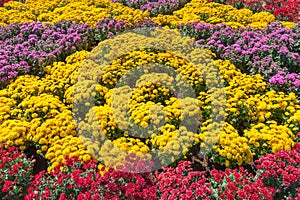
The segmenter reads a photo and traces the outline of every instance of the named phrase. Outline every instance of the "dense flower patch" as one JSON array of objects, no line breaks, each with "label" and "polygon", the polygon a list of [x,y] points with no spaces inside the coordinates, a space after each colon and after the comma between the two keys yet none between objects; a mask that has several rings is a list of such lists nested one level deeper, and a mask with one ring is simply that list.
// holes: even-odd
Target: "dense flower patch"
[{"label": "dense flower patch", "polygon": [[0,7],[0,112],[0,199],[292,199],[300,199],[299,147],[300,125],[300,89],[299,23],[275,21],[276,12],[254,12],[248,9],[237,9],[232,6],[202,0],[180,1],[122,1],[98,0],[70,1],[29,0],[24,3],[11,1]]},{"label": "dense flower patch", "polygon": [[[242,167],[235,169],[218,170],[214,169],[209,173],[193,169],[193,162],[182,161],[175,167],[165,167],[159,172],[149,172],[141,174],[129,172],[138,167],[145,167],[145,163],[133,156],[129,157],[127,167],[119,166],[119,169],[125,169],[128,171],[118,171],[111,169],[99,168],[95,161],[89,161],[83,164],[79,162],[77,158],[66,158],[66,164],[63,166],[57,166],[54,171],[48,175],[43,172],[36,174],[29,186],[28,182],[20,182],[19,188],[26,186],[29,192],[25,194],[20,193],[19,197],[26,199],[39,199],[41,196],[44,199],[88,199],[93,198],[116,199],[179,199],[198,199],[267,199],[291,197],[294,199],[299,199],[299,153],[297,146],[294,151],[282,151],[275,154],[270,154],[256,161],[256,166],[258,170],[257,174],[253,175],[249,170]],[[2,187],[2,191],[5,191],[9,184],[7,183]]]},{"label": "dense flower patch", "polygon": [[151,24],[155,25],[155,23],[150,21],[139,21],[135,24],[131,25],[120,20],[112,20],[105,18],[97,22],[95,28],[85,24],[74,24],[70,21],[66,21],[54,23],[54,25],[46,24],[42,24],[41,22],[25,23],[21,24],[17,23],[13,23],[6,27],[2,26],[0,32],[1,43],[0,44],[1,49],[0,52],[0,85],[2,89],[11,79],[23,74],[31,74],[41,76],[44,71],[44,67],[56,61],[64,61],[66,57],[77,51],[84,50],[90,50],[101,41],[130,28],[137,28],[146,24],[150,26]]},{"label": "dense flower patch", "polygon": [[[67,158],[65,166],[57,166],[53,172],[52,171],[48,177],[44,171],[36,175],[29,188],[28,193],[25,197],[25,199],[38,199],[41,197],[44,199],[100,199],[141,199],[145,198],[150,199],[156,199],[156,189],[155,185],[151,179],[151,174],[149,173],[145,174],[131,173],[130,170],[136,167],[146,167],[141,165],[141,163],[137,162],[129,163],[131,164],[125,168],[129,172],[117,171],[111,168],[102,175],[105,168],[97,168],[97,163],[94,161],[89,161],[83,164],[80,163],[76,158]],[[134,161],[133,157],[132,161]],[[122,169],[124,169],[123,165]]]},{"label": "dense flower patch", "polygon": [[155,1],[151,0],[147,1],[141,0],[136,1],[136,0],[127,1],[123,0],[112,0],[112,2],[119,2],[127,6],[145,11],[147,10],[148,11],[152,14],[150,15],[156,16],[159,14],[172,14],[174,11],[179,9],[183,7],[189,0],[177,0],[173,1],[167,0],[163,0]]},{"label": "dense flower patch", "polygon": [[237,8],[246,8],[251,10],[255,12],[267,11],[273,14],[277,18],[275,19],[286,21],[299,21],[300,14],[299,13],[300,7],[299,0],[274,0],[270,1],[262,0],[264,1],[252,0],[243,0],[239,1],[233,0],[212,0],[212,2],[222,3],[232,5]]},{"label": "dense flower patch", "polygon": [[0,183],[1,181],[0,188],[1,188],[0,195],[1,199],[18,199],[23,196],[27,193],[27,189],[30,185],[30,183],[33,179],[33,171],[34,159],[28,159],[24,153],[20,151],[17,147],[11,147],[7,149],[0,147],[0,162],[1,160],[0,169]]},{"label": "dense flower patch", "polygon": [[299,96],[300,77],[299,75],[300,71],[299,42],[299,23],[290,29],[282,27],[282,25],[277,23],[272,23],[266,28],[258,30],[254,30],[251,28],[234,30],[232,27],[224,25],[220,26],[208,26],[202,23],[194,22],[179,26],[179,28],[184,35],[195,37],[197,44],[204,48],[207,48],[214,52],[218,58],[229,60],[237,67],[244,72],[249,74],[260,74],[264,77],[270,88],[281,91],[288,92],[294,92]]},{"label": "dense flower patch", "polygon": [[[0,23],[7,25],[14,22],[31,22],[35,21],[48,22],[52,22],[52,23],[64,20],[76,20],[81,23],[85,23],[93,26],[103,18],[113,18],[117,20],[122,20],[131,24],[143,19],[150,18],[151,14],[148,10],[144,12],[140,9],[136,9],[124,6],[120,3],[111,2],[110,0],[101,0],[93,1],[89,0],[81,1],[73,1],[67,0],[62,2],[57,0],[53,1],[45,1],[42,3],[32,0],[28,0],[24,3],[13,1],[4,4],[4,8],[0,8]],[[275,21],[275,16],[267,12],[254,13],[248,9],[238,10],[232,6],[215,3],[209,3],[204,0],[192,0],[184,5],[181,9],[174,11],[172,15],[164,15],[163,13],[159,13],[156,17],[152,17],[152,19],[162,25],[174,26],[181,23],[185,23],[195,21],[201,21],[213,24],[218,24],[224,22],[233,26],[238,27],[250,25],[257,27],[264,27],[269,23]],[[165,11],[165,6],[162,6],[162,10],[160,10],[160,5],[166,5],[168,2],[160,1],[162,2],[157,4],[158,8],[154,8],[155,12]],[[180,1],[176,4],[177,1],[168,1],[169,5],[174,2],[177,6],[186,1]],[[133,3],[139,5],[147,5],[148,0],[142,3]]]}]

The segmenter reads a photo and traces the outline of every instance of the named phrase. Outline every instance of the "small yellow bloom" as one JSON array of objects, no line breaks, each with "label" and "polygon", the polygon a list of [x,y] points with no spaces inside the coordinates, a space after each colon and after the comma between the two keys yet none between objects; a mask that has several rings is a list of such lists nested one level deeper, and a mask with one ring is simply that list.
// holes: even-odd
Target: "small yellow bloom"
[{"label": "small yellow bloom", "polygon": [[230,161],[228,160],[225,161],[225,166],[228,167],[230,166]]},{"label": "small yellow bloom", "polygon": [[148,127],[148,123],[144,121],[143,120],[140,124],[140,126],[142,126],[144,128]]},{"label": "small yellow bloom", "polygon": [[48,148],[48,146],[47,145],[43,145],[41,148],[42,151],[46,152]]},{"label": "small yellow bloom", "polygon": [[24,151],[26,148],[26,146],[22,145],[21,147],[20,145],[20,150]]}]

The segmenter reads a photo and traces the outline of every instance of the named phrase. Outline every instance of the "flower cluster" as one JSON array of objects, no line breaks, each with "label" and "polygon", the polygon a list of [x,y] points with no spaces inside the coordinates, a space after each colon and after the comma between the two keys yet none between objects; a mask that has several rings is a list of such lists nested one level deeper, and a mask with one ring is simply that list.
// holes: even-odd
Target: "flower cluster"
[{"label": "flower cluster", "polygon": [[48,22],[55,23],[56,22],[68,20],[77,21],[83,24],[88,24],[94,26],[100,21],[105,18],[113,18],[117,20],[123,20],[132,24],[140,20],[145,19],[149,17],[149,12],[142,12],[141,10],[137,9],[130,8],[118,3],[113,3],[108,0],[99,0],[95,1],[91,0],[77,1],[79,0],[74,1],[68,0],[62,2],[58,0],[50,1],[45,0],[41,3],[40,1],[27,0],[23,3],[16,1],[11,1],[5,4],[4,3],[4,7],[0,7],[1,12],[0,17],[0,23],[7,25],[16,22],[20,23],[27,22],[35,22],[33,21]]},{"label": "flower cluster", "polygon": [[26,148],[26,134],[29,130],[30,129],[30,125],[28,122],[19,120],[6,120],[5,122],[1,124],[0,131],[0,142],[5,144],[6,147],[15,146],[20,146],[20,149],[23,150]]},{"label": "flower cluster", "polygon": [[[263,5],[262,10],[251,10],[245,5],[241,10],[229,5],[203,0],[162,0],[158,1],[142,0],[29,0],[6,2],[0,9],[0,199],[7,199],[224,199],[300,199],[299,166],[300,118],[299,85],[300,76],[299,31],[300,24],[292,22],[273,22],[280,16],[289,16],[279,14],[277,6]],[[293,5],[292,1],[275,0],[278,4]],[[17,147],[29,157],[33,154],[36,164],[13,146]]]},{"label": "flower cluster", "polygon": [[[294,115],[299,108],[299,104],[296,98],[295,94],[291,93],[288,96],[283,93],[277,93],[273,90],[265,92],[265,94],[256,94],[250,95],[245,92],[239,88],[236,89],[237,94],[229,93],[230,97],[228,98],[227,111],[228,122],[235,126],[238,124],[242,124],[242,127],[237,127],[239,131],[246,128],[250,128],[251,124],[264,123],[268,121],[274,121],[281,125],[285,125],[290,116]],[[231,123],[229,120],[232,119]]]},{"label": "flower cluster", "polygon": [[264,0],[265,1],[251,0],[244,0],[240,1],[234,0],[211,0],[209,1],[214,2],[221,3],[231,5],[237,8],[246,8],[251,10],[255,12],[267,11],[271,13],[275,16],[277,20],[290,21],[295,21],[295,22],[299,21],[300,17],[299,12],[300,8],[299,3],[297,0],[274,0],[270,1]]},{"label": "flower cluster", "polygon": [[64,22],[56,24],[55,26],[45,25],[39,22],[33,23],[24,23],[23,25],[17,24],[12,24],[7,27],[1,26],[1,59],[0,71],[1,77],[1,87],[7,84],[12,79],[20,75],[27,73],[31,73],[39,76],[43,71],[44,66],[51,64],[55,61],[63,61],[67,56],[76,51],[85,48],[85,41],[88,39],[84,36],[84,32],[87,32],[86,28],[74,25],[70,22]]},{"label": "flower cluster", "polygon": [[[143,198],[152,199],[193,199],[197,198],[206,199],[262,199],[266,200],[275,198],[282,199],[290,197],[295,199],[299,199],[299,144],[295,150],[281,151],[275,154],[270,154],[256,161],[257,174],[253,175],[249,170],[242,167],[235,169],[218,170],[214,168],[209,174],[202,171],[196,171],[193,167],[194,163],[187,161],[180,161],[176,167],[163,167],[162,171],[139,173],[133,172],[140,168],[147,169],[152,164],[136,158],[134,155],[127,156],[127,164],[118,166],[118,171],[111,168],[106,170],[104,166],[98,166],[94,159],[81,164],[76,157],[70,158],[66,157],[66,164],[57,166],[49,175],[44,171],[35,175],[34,179],[30,175],[30,171],[20,170],[28,175],[29,179],[15,186],[13,191],[17,191],[18,197],[25,197],[25,199],[63,199],[69,198],[76,199],[98,198],[109,199],[139,199]],[[14,166],[27,166],[28,161],[22,164],[11,162],[8,164],[13,165],[12,172],[18,168]],[[14,158],[13,161],[19,158],[23,158],[25,156],[16,152],[8,155]],[[2,188],[2,192],[7,190],[11,183],[6,180]],[[5,199],[17,196],[10,196],[6,194]],[[13,147],[8,151],[16,151]],[[23,189],[29,187],[26,193]]]},{"label": "flower cluster", "polygon": [[299,136],[298,133],[299,135],[300,127],[300,113],[299,108],[287,121],[287,123],[289,127],[293,132],[294,134]]},{"label": "flower cluster", "polygon": [[282,150],[291,150],[294,145],[294,136],[292,132],[288,127],[284,126],[278,126],[275,121],[269,125],[270,126],[263,124],[258,124],[252,127],[249,131],[245,129],[245,135],[249,140],[250,145],[253,147],[255,155],[259,156],[264,155],[268,153],[275,153]]},{"label": "flower cluster", "polygon": [[[71,107],[68,102],[63,102],[65,93],[75,80],[74,73],[89,52],[81,51],[67,57],[67,63],[57,62],[52,65],[46,67],[45,77],[41,78],[31,75],[20,76],[6,88],[1,91],[1,118],[0,137],[1,143],[4,143],[6,147],[17,145],[23,150],[33,144],[37,149],[38,154],[46,155],[47,158],[53,166],[48,169],[51,170],[59,163],[63,163],[63,156],[70,155],[69,153],[77,151],[77,147],[70,150],[76,144],[78,144],[78,150],[85,150],[85,152],[77,152],[74,156],[78,156],[80,160],[88,160],[92,156],[86,150],[82,143],[80,139],[76,137],[74,142],[69,143],[69,140],[65,139],[68,136],[77,136],[76,123],[72,116]],[[67,149],[59,158],[59,154],[53,156],[52,152],[62,148]],[[62,144],[66,146],[61,147]]]},{"label": "flower cluster", "polygon": [[45,153],[45,158],[49,160],[51,164],[52,165],[48,168],[48,172],[52,172],[55,168],[61,164],[63,164],[66,162],[65,157],[77,157],[81,162],[85,162],[92,159],[91,153],[85,148],[85,146],[82,141],[79,137],[75,137],[71,135],[69,135],[61,139],[56,139],[54,143],[53,142],[47,151],[46,155]]},{"label": "flower cluster", "polygon": [[266,186],[272,188],[275,192],[273,197],[277,199],[281,199],[286,197],[290,197],[296,199],[300,199],[300,189],[299,191],[300,185],[299,181],[300,179],[300,162],[299,147],[299,143],[294,150],[290,151],[281,151],[275,154],[270,154],[260,159],[256,163],[258,168],[261,172],[261,178]]},{"label": "flower cluster", "polygon": [[145,174],[132,173],[129,171],[137,167],[146,167],[145,162],[137,160],[134,158],[129,157],[128,161],[132,162],[125,166],[120,166],[121,171],[117,171],[111,168],[103,175],[99,173],[105,169],[103,166],[99,171],[95,161],[89,161],[83,164],[82,164],[75,158],[66,158],[66,165],[64,166],[58,165],[49,176],[43,172],[36,175],[28,190],[28,193],[25,197],[25,199],[38,199],[41,197],[44,199],[76,199],[80,200],[89,199],[139,199],[143,198],[152,199],[156,199],[156,188],[151,179],[149,172]]},{"label": "flower cluster", "polygon": [[160,14],[156,17],[152,17],[152,19],[162,25],[175,26],[181,23],[185,23],[197,21],[200,22],[204,22],[212,24],[216,24],[225,23],[232,26],[237,27],[253,26],[258,27],[264,27],[275,20],[275,16],[267,12],[254,13],[248,9],[242,9],[240,10],[233,7],[233,6],[216,3],[208,2],[204,0],[193,0],[183,6],[183,8],[173,12],[173,15],[164,15]]},{"label": "flower cluster", "polygon": [[[65,163],[63,157],[67,155],[78,156],[81,161],[90,160],[92,154],[84,149],[87,148],[98,155],[102,155],[101,160],[108,165],[121,162],[108,159],[120,151],[114,149],[130,151],[140,155],[156,150],[162,150],[157,156],[163,155],[166,151],[170,156],[161,158],[162,163],[173,163],[180,156],[184,156],[193,143],[205,142],[204,138],[195,136],[188,128],[196,121],[187,122],[188,118],[202,119],[201,112],[196,108],[204,103],[203,118],[208,119],[212,116],[209,111],[212,107],[206,106],[213,100],[203,87],[203,79],[199,73],[185,61],[178,58],[167,52],[156,53],[143,50],[134,52],[116,61],[106,69],[102,77],[101,84],[95,84],[95,92],[91,91],[74,97],[75,102],[94,97],[98,98],[96,106],[84,104],[89,109],[85,118],[79,119],[79,135],[98,138],[99,145],[104,142],[104,146],[100,148],[91,147],[76,138],[75,122],[72,118],[68,102],[64,100],[69,90],[75,82],[75,77],[80,65],[89,53],[85,51],[78,52],[67,58],[67,63],[57,62],[50,66],[46,67],[46,78],[38,79],[33,76],[22,76],[10,85],[3,92],[3,103],[10,102],[9,115],[4,111],[3,115],[4,127],[9,130],[12,124],[19,124],[24,128],[16,130],[14,134],[5,135],[3,139],[9,146],[17,145],[24,149],[25,140],[33,142],[38,146],[38,153],[44,154],[51,164],[50,171],[60,163]],[[234,127],[220,136],[220,146],[214,147],[215,152],[211,154],[215,162],[228,166],[242,165],[240,164],[252,162],[252,152],[261,152],[260,147],[251,142],[254,137],[244,134],[248,139],[238,136],[250,125],[244,126],[250,119],[252,123],[265,122],[265,118],[276,120],[281,119],[280,123],[285,124],[289,115],[293,115],[298,105],[294,95],[274,94],[266,91],[265,84],[258,75],[246,75],[237,70],[234,65],[227,61],[216,60],[215,63],[225,80],[228,105],[226,109],[229,114],[223,112],[229,116],[228,123],[239,129],[237,133]],[[192,86],[200,92],[198,100],[190,98],[181,98],[181,102],[172,92],[173,86],[184,86],[185,84],[178,79],[172,85],[171,77],[164,73],[151,72],[151,68],[143,68],[157,77],[156,84],[151,83],[146,75],[141,76],[137,83],[137,87],[129,97],[124,96],[120,99],[131,99],[128,105],[122,101],[114,99],[114,95],[130,94],[131,88],[122,87],[110,89],[116,84],[121,75],[135,66],[146,64],[151,61],[160,62],[170,66],[186,77]],[[125,144],[132,140],[131,136],[145,137],[143,129],[148,127],[151,123],[151,118],[158,129],[154,132],[147,132],[148,139],[145,143],[134,138],[134,145]],[[129,136],[125,129],[129,127],[122,120],[126,119],[127,114],[132,121],[134,126]],[[202,128],[203,136],[208,136],[205,130],[210,130],[208,120]],[[265,102],[268,106],[263,105],[253,108],[256,101]],[[126,106],[119,110],[112,110],[112,105]],[[27,80],[28,84],[20,87],[17,83],[23,80]],[[7,98],[16,91],[22,91],[16,96],[12,96],[14,100]],[[185,121],[187,129],[179,124],[181,120]],[[165,116],[159,113],[165,107]],[[163,126],[159,124],[164,120],[168,123]],[[106,136],[114,142],[104,141]],[[207,76],[206,82],[215,81],[211,79]],[[210,131],[209,136],[217,137]],[[293,136],[289,145],[293,146]],[[277,151],[286,148],[276,147]],[[133,59],[133,55],[138,56],[139,59]],[[121,113],[112,115],[113,111]],[[209,69],[203,68],[202,73]],[[294,125],[297,121],[290,120]],[[251,151],[249,145],[254,147]],[[81,89],[91,88],[86,86]],[[247,110],[246,116],[243,109]],[[112,69],[121,70],[116,72]],[[123,128],[118,127],[119,123]],[[121,157],[125,158],[126,153]],[[56,91],[60,91],[59,95]],[[161,86],[166,85],[171,87]]]},{"label": "flower cluster", "polygon": [[[202,151],[206,149],[210,150],[209,154],[210,154],[213,161],[217,163],[225,165],[227,167],[239,165],[239,166],[245,163],[247,164],[253,161],[253,154],[250,148],[248,139],[245,137],[239,136],[238,132],[230,125],[225,122],[222,132],[218,133],[219,128],[216,128],[212,126],[202,127],[203,133],[199,136],[200,140],[205,141],[201,145]],[[214,139],[219,135],[218,140]],[[202,125],[206,125],[206,122]],[[217,133],[211,133],[215,131]],[[216,126],[220,125],[213,124]]]},{"label": "flower cluster", "polygon": [[269,86],[270,88],[278,91],[282,91],[287,93],[290,91],[292,91],[297,94],[298,98],[300,93],[299,91],[300,85],[300,75],[296,73],[290,73],[282,71],[279,71],[277,74],[270,78],[269,82]]},{"label": "flower cluster", "polygon": [[160,173],[155,173],[155,179],[157,187],[157,194],[158,199],[164,200],[169,199],[202,199],[207,200],[212,199],[212,195],[213,191],[212,191],[210,183],[206,182],[205,172],[198,171],[194,171],[192,167],[191,168],[192,163],[185,161],[181,161],[176,168],[164,167]]},{"label": "flower cluster", "polygon": [[239,199],[263,199],[265,200],[273,198],[276,190],[277,189],[271,188],[264,184],[260,176],[255,176],[246,169],[242,167],[233,170],[231,169],[226,169],[225,171],[217,170],[211,170],[211,176],[209,182],[211,183],[211,187],[213,192],[213,197],[217,199],[226,199],[230,200]]},{"label": "flower cluster", "polygon": [[[10,82],[10,80],[20,75],[28,73],[41,76],[44,72],[44,67],[51,64],[56,61],[62,61],[66,59],[66,57],[77,51],[84,50],[89,50],[103,40],[125,30],[129,29],[130,25],[121,20],[109,19],[106,18],[99,20],[93,28],[85,24],[76,24],[69,21],[54,23],[54,25],[47,24],[43,24],[40,22],[26,23],[20,24],[16,23],[0,27],[0,36],[1,40],[0,44],[1,50],[0,55],[0,83],[2,88]],[[134,27],[142,25],[140,21]]]},{"label": "flower cluster", "polygon": [[15,147],[11,147],[6,149],[0,146],[0,199],[20,199],[24,198],[25,194],[27,193],[27,189],[30,185],[33,178],[33,167],[35,160],[28,159],[25,154]]},{"label": "flower cluster", "polygon": [[161,0],[157,1],[147,0],[146,1],[142,0],[132,0],[128,1],[122,0],[112,0],[112,2],[119,2],[127,6],[145,11],[149,11],[152,16],[156,16],[159,14],[164,14],[164,15],[168,14],[172,14],[174,11],[179,9],[183,7],[188,1],[186,0],[172,0],[174,1],[166,0]]},{"label": "flower cluster", "polygon": [[[149,1],[120,1],[114,0],[111,2],[108,0],[103,0],[93,1],[89,0],[81,1],[72,1],[68,0],[63,3],[57,0],[50,2],[46,1],[42,4],[35,1],[27,1],[24,3],[13,1],[6,3],[4,8],[1,8],[0,23],[7,24],[15,22],[31,22],[35,21],[50,22],[57,22],[67,20],[77,21],[81,23],[86,23],[93,26],[99,21],[105,18],[112,18],[133,24],[140,20],[149,19],[150,17],[155,21],[162,25],[176,25],[179,23],[183,23],[197,21],[203,21],[214,24],[224,22],[239,27],[247,25],[262,27],[275,20],[275,16],[267,12],[254,13],[248,9],[238,10],[232,6],[215,3],[210,3],[204,0],[194,0],[190,1],[184,0],[178,0],[174,1],[166,0],[161,0],[157,2]],[[124,7],[121,3],[128,5]]]},{"label": "flower cluster", "polygon": [[[190,97],[179,97],[177,93],[179,89],[186,93],[180,95],[188,95],[188,87],[195,88],[196,92],[200,92],[205,87],[201,73],[207,72],[210,76],[205,77],[208,82],[212,84],[218,81],[209,72],[215,69],[202,66],[201,71],[194,66],[188,64],[186,60],[182,59],[177,55],[168,52],[150,51],[150,48],[145,50],[135,51],[116,59],[105,69],[98,67],[96,62],[92,60],[93,56],[89,56],[86,62],[86,70],[81,69],[78,74],[83,73],[81,78],[86,78],[73,85],[77,88],[74,92],[75,109],[79,120],[79,134],[93,139],[97,144],[104,144],[101,148],[94,148],[101,161],[109,165],[119,162],[125,158],[126,153],[122,153],[123,147],[127,150],[136,152],[139,151],[143,154],[149,151],[154,152],[162,164],[172,163],[182,156],[185,155],[195,139],[194,134],[197,130],[196,122],[201,120],[201,112],[198,106],[202,104],[198,99]],[[114,39],[118,45],[122,44],[118,40],[131,40],[131,32],[120,36]],[[143,138],[143,140],[136,141],[141,145],[134,145],[129,147],[126,143],[132,143],[132,137]],[[164,64],[166,69],[158,72],[156,68],[150,63]],[[130,81],[135,77],[139,77],[134,85],[137,88],[132,88],[126,81]],[[135,40],[122,48],[118,47],[117,51],[125,50],[135,43]],[[203,56],[203,61],[213,65],[213,61]],[[173,48],[177,48],[178,40],[173,40],[175,44],[167,44]],[[100,70],[104,71],[100,77],[96,77]],[[174,71],[176,71],[182,76],[174,76]],[[201,52],[195,52],[196,56],[202,56]],[[102,44],[106,45],[105,42],[99,44],[99,51]],[[144,67],[133,68],[142,64]],[[187,92],[182,89],[187,87]],[[125,145],[118,144],[122,141]],[[149,41],[145,40],[146,43],[155,41]],[[113,49],[110,53],[114,55]],[[96,100],[89,100],[94,97]],[[166,35],[165,39],[171,35]],[[166,153],[171,156],[165,156]],[[116,158],[112,155],[118,155]],[[130,71],[129,75],[125,74]],[[169,32],[174,36],[173,32]]]},{"label": "flower cluster", "polygon": [[268,83],[270,88],[280,90],[288,92],[295,92],[299,96],[298,88],[299,82],[299,57],[297,41],[299,37],[299,24],[291,28],[284,28],[284,25],[279,23],[271,23],[266,28],[257,30],[256,28],[241,28],[237,30],[227,25],[210,26],[202,23],[196,22],[178,26],[178,27],[184,35],[188,35],[195,38],[198,46],[210,49],[219,58],[229,60],[239,69],[243,72],[254,74],[260,73]]}]

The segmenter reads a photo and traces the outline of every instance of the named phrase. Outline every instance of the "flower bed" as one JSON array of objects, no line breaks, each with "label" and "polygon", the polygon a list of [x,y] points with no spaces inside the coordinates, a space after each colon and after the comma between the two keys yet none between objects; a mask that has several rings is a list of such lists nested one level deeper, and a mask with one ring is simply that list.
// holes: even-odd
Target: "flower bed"
[{"label": "flower bed", "polygon": [[202,23],[193,22],[185,25],[180,25],[179,28],[184,35],[188,35],[195,38],[197,44],[204,48],[207,48],[214,52],[218,58],[229,60],[237,67],[245,73],[255,74],[259,73],[264,77],[270,88],[281,91],[290,92],[295,92],[299,98],[299,89],[300,79],[299,74],[300,70],[298,61],[300,62],[298,49],[299,31],[299,24],[290,29],[281,27],[283,26],[278,23],[272,23],[266,28],[258,30],[251,28],[234,30],[232,27],[224,25],[220,26],[207,26]]},{"label": "flower bed", "polygon": [[0,67],[0,177],[1,199],[211,199],[300,199],[299,167],[300,105],[299,98],[300,76],[299,23],[275,21],[275,16],[267,12],[254,13],[247,9],[239,10],[231,6],[199,0],[171,2],[134,1],[117,3],[108,0],[62,1],[28,1],[24,3],[11,1],[0,7]]},{"label": "flower bed", "polygon": [[274,0],[270,1],[244,0],[240,1],[232,0],[213,0],[212,2],[222,3],[232,5],[238,8],[246,8],[252,10],[253,12],[257,12],[266,11],[272,13],[277,18],[275,19],[286,21],[295,21],[295,22],[299,21],[300,17],[299,12],[300,8],[299,4],[299,0]]}]

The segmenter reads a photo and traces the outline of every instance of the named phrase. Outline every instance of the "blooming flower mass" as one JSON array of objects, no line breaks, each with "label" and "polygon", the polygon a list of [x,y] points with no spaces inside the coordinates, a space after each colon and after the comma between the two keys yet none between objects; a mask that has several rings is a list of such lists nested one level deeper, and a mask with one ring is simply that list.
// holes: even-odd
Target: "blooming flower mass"
[{"label": "blooming flower mass", "polygon": [[22,1],[0,0],[0,199],[79,199],[133,199],[175,199],[185,200],[200,199],[289,199],[300,199],[300,42],[299,0],[242,1],[226,0],[53,0],[28,0]]}]

